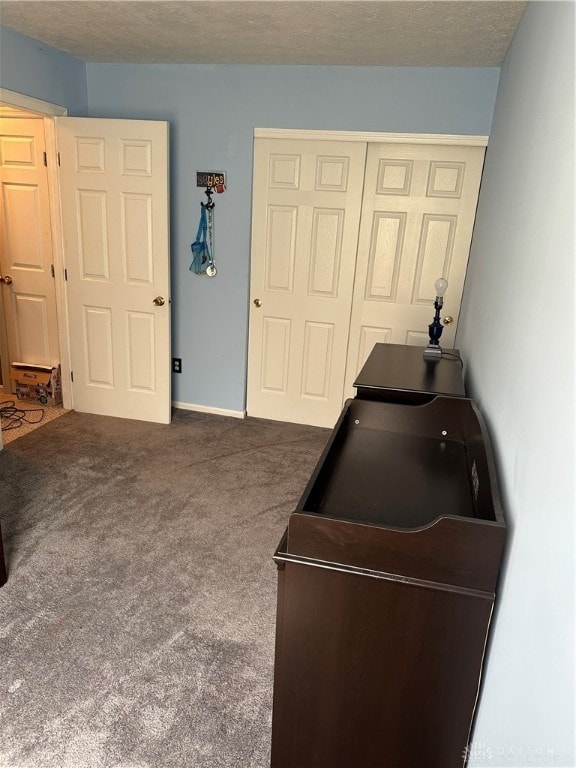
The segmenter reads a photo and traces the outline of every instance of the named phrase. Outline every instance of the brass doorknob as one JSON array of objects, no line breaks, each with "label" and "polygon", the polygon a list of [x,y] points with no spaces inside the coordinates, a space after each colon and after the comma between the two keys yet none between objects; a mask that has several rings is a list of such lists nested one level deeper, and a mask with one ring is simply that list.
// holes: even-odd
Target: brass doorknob
[{"label": "brass doorknob", "polygon": [[7,285],[11,285],[13,281],[12,277],[8,275],[7,275],[3,277],[0,277],[0,282],[5,284]]},{"label": "brass doorknob", "polygon": [[453,323],[453,317],[449,316],[447,316],[443,318],[443,321],[444,325],[449,325]]},{"label": "brass doorknob", "polygon": [[259,307],[257,308],[261,307],[262,303],[262,301],[261,300],[257,298],[258,299],[254,299],[254,306]]},{"label": "brass doorknob", "polygon": [[163,306],[165,303],[165,299],[161,296],[157,296],[157,297],[153,299],[153,304],[156,306]]}]

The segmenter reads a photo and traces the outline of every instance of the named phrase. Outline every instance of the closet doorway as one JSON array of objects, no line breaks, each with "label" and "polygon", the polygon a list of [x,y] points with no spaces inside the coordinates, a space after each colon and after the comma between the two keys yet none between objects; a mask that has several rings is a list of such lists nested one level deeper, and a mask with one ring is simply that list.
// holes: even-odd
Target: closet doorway
[{"label": "closet doorway", "polygon": [[454,343],[476,209],[487,137],[355,133],[255,130],[247,410],[251,416],[333,427],[346,397],[353,396],[352,383],[376,342],[422,345],[427,344],[427,327],[433,318],[434,281],[442,275],[450,283],[445,297],[443,346],[450,347]]}]

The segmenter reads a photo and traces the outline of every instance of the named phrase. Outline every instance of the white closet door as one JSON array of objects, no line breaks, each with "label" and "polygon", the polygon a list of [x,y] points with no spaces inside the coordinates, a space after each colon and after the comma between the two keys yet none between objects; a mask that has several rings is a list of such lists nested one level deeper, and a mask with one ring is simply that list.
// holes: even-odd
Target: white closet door
[{"label": "white closet door", "polygon": [[453,318],[444,328],[441,344],[446,347],[453,346],[457,325],[475,215],[485,149],[478,146],[444,146],[425,144],[388,144],[370,143],[368,149],[351,321],[345,396],[354,396],[352,383],[376,342],[383,342],[425,346],[428,340],[427,327],[434,315],[435,280],[443,275],[449,283],[441,318]]},{"label": "white closet door", "polygon": [[360,142],[266,139],[255,139],[249,353],[248,368],[247,407],[249,415],[272,419],[330,427],[334,425],[342,407],[355,264],[365,162],[366,143]]}]

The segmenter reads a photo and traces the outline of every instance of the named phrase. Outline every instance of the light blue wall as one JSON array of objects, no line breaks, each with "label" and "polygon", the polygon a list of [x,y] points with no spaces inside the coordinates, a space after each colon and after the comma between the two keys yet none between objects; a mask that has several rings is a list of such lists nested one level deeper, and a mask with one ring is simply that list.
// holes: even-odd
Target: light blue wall
[{"label": "light blue wall", "polygon": [[[183,374],[174,376],[174,400],[242,411],[245,403],[253,127],[304,128],[466,134],[489,134],[499,75],[499,69],[443,69],[346,67],[117,65],[87,64],[90,116],[165,119],[171,122],[173,354],[183,360]],[[195,171],[207,169],[224,170],[228,172],[228,191],[216,199],[216,260],[220,271],[214,280],[192,275],[188,270],[202,192],[195,188]]]},{"label": "light blue wall", "polygon": [[511,530],[498,610],[474,737],[478,760],[473,766],[574,766],[574,503],[574,110],[574,5],[568,2],[529,3],[503,67],[488,150],[457,341],[465,357],[468,382],[488,421],[499,460],[506,515]]},{"label": "light blue wall", "polygon": [[84,62],[37,41],[24,36],[9,28],[0,26],[0,86],[7,89],[68,108],[69,116],[82,116],[87,114],[86,66]]}]

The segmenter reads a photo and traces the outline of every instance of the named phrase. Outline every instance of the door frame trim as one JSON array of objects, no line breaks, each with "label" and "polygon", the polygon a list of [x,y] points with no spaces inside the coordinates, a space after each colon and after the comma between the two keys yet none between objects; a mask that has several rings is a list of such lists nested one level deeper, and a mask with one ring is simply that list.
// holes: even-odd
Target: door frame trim
[{"label": "door frame trim", "polygon": [[35,112],[42,116],[66,116],[68,112],[67,108],[13,91],[4,88],[0,88],[0,101],[14,107],[18,107],[28,111]]},{"label": "door frame trim", "polygon": [[50,217],[52,233],[53,258],[55,274],[55,286],[62,387],[63,405],[65,409],[73,409],[73,393],[70,374],[71,370],[66,286],[64,278],[65,264],[60,209],[59,182],[57,156],[55,122],[54,118],[68,115],[67,108],[0,87],[0,102],[35,113],[44,118],[44,129],[47,155],[49,159],[47,170],[50,207]]},{"label": "door frame trim", "polygon": [[352,131],[260,128],[256,127],[254,131],[254,138],[279,139],[285,139],[326,140],[375,143],[399,143],[422,144],[459,145],[476,146],[487,146],[489,137],[481,135],[416,134],[408,133],[396,133]]}]

